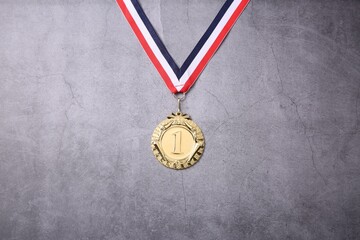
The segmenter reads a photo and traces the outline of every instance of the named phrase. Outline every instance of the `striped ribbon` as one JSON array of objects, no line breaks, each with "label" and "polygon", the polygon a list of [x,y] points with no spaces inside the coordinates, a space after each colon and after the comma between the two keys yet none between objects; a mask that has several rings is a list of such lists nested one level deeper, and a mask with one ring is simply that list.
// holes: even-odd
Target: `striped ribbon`
[{"label": "striped ribbon", "polygon": [[153,27],[138,1],[139,0],[116,0],[119,6],[141,44],[150,59],[156,68],[166,84],[172,93],[186,93],[195,82],[228,33],[249,2],[251,0],[227,0],[222,7],[204,34],[194,48],[181,67],[179,68],[169,53]]}]

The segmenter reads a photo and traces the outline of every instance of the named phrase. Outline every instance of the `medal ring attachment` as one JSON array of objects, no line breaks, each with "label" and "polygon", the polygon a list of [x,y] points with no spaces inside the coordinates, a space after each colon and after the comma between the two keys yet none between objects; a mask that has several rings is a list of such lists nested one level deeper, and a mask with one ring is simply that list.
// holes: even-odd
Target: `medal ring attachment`
[{"label": "medal ring attachment", "polygon": [[[173,93],[174,98],[177,99],[178,105],[177,113],[178,111],[178,113],[181,112],[181,101],[184,101],[186,98],[186,93]],[[179,98],[178,94],[179,95],[182,94]]]},{"label": "medal ring attachment", "polygon": [[178,100],[183,101],[186,99],[186,93],[173,93],[174,98]]}]

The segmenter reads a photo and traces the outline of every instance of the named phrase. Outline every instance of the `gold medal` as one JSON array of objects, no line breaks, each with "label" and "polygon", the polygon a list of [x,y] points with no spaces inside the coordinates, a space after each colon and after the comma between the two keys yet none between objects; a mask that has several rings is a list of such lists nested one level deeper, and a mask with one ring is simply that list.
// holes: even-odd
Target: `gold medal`
[{"label": "gold medal", "polygon": [[[203,134],[201,130],[191,119],[189,115],[181,113],[179,106],[178,112],[173,113],[160,123],[154,130],[151,141],[151,147],[154,155],[160,163],[169,168],[180,170],[181,169],[185,169],[192,166],[197,163],[204,151],[205,143]],[[180,106],[180,99],[178,99],[179,105]]]}]

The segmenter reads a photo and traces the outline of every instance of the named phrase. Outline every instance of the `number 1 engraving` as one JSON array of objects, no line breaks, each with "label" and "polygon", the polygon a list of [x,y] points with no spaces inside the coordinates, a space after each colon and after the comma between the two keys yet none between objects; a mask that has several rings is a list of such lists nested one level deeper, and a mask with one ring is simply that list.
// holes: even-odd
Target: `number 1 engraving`
[{"label": "number 1 engraving", "polygon": [[181,131],[178,131],[172,134],[174,137],[174,146],[173,153],[176,154],[181,154]]}]

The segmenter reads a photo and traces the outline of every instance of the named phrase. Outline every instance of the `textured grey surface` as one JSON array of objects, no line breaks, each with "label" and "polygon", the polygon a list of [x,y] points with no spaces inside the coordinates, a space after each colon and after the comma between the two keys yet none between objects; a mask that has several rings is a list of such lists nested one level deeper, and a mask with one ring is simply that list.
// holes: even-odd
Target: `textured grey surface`
[{"label": "textured grey surface", "polygon": [[[155,125],[177,107],[176,103],[145,54],[114,1],[70,1],[0,0],[0,239],[157,239],[356,239],[360,233],[360,47],[360,1],[327,1],[253,0],[247,8],[188,96],[184,109],[202,128],[206,138],[206,150],[198,165],[184,171],[174,171],[163,167],[155,160],[150,149],[150,137]],[[144,8],[177,62],[182,63],[224,1],[216,0],[179,1],[141,0]]]}]

